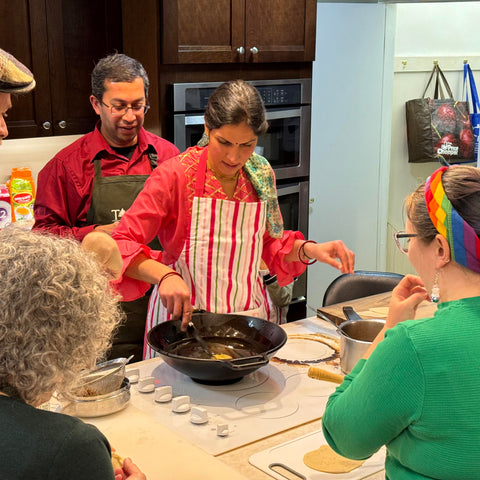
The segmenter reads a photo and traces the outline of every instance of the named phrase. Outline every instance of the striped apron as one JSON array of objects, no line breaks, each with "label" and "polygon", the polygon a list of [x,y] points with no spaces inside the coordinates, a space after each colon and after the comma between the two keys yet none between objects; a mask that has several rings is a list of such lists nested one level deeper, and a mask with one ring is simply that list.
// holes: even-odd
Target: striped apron
[{"label": "striped apron", "polygon": [[[276,322],[276,314],[266,301],[266,291],[259,273],[266,219],[266,210],[264,202],[243,202],[203,197],[206,173],[207,148],[200,157],[195,187],[190,228],[183,250],[177,261],[170,267],[179,272],[191,291],[191,302],[195,309],[200,309],[215,313],[233,313],[249,315]],[[146,333],[157,324],[171,319],[158,296],[158,289],[156,285],[151,295],[146,324]],[[144,359],[151,358],[156,353],[144,342]]]}]

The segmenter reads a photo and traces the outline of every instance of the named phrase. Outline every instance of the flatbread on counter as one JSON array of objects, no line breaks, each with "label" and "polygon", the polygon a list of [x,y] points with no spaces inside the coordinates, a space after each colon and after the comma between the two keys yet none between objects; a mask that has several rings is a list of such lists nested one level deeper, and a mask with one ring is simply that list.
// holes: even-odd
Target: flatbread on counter
[{"label": "flatbread on counter", "polygon": [[310,468],[321,472],[330,473],[347,473],[361,466],[365,460],[354,460],[348,459],[338,454],[328,445],[322,445],[320,448],[306,453],[303,458],[304,463]]},{"label": "flatbread on counter", "polygon": [[117,469],[118,468],[123,468],[123,465],[124,459],[119,455],[115,452],[112,452],[111,454],[111,458],[113,470]]}]

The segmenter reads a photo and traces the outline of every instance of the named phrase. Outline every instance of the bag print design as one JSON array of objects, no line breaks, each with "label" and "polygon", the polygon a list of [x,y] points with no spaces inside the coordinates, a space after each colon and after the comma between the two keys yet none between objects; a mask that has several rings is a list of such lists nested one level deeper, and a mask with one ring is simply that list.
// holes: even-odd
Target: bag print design
[{"label": "bag print design", "polygon": [[438,99],[428,99],[431,112],[431,120],[433,151],[434,156],[443,156],[446,160],[459,159],[469,160],[474,158],[474,138],[468,110],[465,107],[465,102],[456,102],[452,100]]}]

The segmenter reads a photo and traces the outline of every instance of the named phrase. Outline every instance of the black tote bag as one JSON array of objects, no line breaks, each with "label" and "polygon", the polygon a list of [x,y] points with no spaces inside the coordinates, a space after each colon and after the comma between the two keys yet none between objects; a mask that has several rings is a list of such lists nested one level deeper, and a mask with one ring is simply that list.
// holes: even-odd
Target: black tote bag
[{"label": "black tote bag", "polygon": [[[420,163],[434,161],[444,161],[441,163],[461,163],[474,161],[474,138],[470,119],[468,102],[462,101],[455,101],[449,85],[439,66],[435,64],[423,94],[422,98],[406,101],[406,114],[409,163]],[[434,98],[425,98],[426,93],[432,81],[435,75],[435,85]],[[443,87],[449,97],[444,96]]]}]

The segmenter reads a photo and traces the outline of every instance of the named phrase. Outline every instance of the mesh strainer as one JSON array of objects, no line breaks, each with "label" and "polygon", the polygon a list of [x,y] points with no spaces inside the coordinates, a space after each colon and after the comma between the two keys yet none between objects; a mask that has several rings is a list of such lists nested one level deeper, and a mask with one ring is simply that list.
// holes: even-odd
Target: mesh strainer
[{"label": "mesh strainer", "polygon": [[88,397],[107,394],[119,389],[125,377],[125,365],[130,361],[133,356],[126,358],[122,357],[101,363],[96,365],[94,369],[86,374],[82,375],[74,392],[76,396],[83,397]]}]

